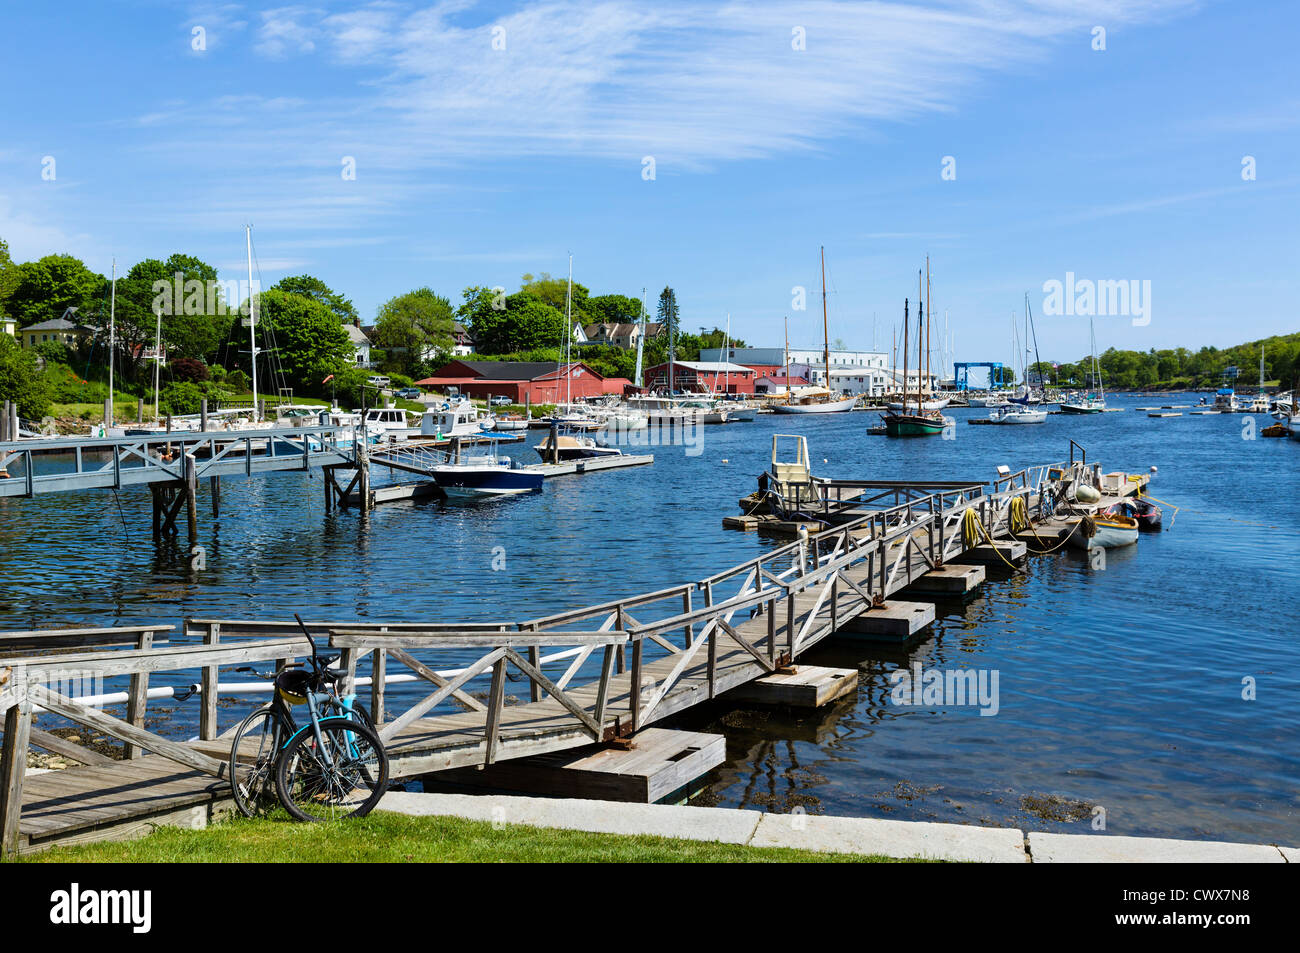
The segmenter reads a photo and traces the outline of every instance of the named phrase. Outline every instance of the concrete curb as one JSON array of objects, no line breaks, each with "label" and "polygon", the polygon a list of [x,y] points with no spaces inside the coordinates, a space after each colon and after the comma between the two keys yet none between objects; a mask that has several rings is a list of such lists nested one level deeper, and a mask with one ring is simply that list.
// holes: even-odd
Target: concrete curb
[{"label": "concrete curb", "polygon": [[1262,845],[1106,835],[1054,834],[956,824],[793,814],[772,814],[752,810],[499,795],[474,795],[389,792],[376,809],[416,816],[453,816],[476,820],[630,836],[645,835],[763,847],[794,848],[820,852],[881,855],[899,859],[920,858],[961,862],[1012,863],[1114,863],[1118,862],[1249,863],[1300,863],[1300,849]]},{"label": "concrete curb", "polygon": [[882,855],[895,858],[921,858],[951,861],[1025,863],[1024,834],[1018,829],[988,828],[953,824],[865,818],[763,814],[750,846],[796,848],[816,851]]},{"label": "concrete curb", "polygon": [[1029,850],[1035,863],[1287,863],[1283,849],[1274,846],[1208,841],[1195,841],[1110,835],[1080,835],[1031,832],[1028,836]]},{"label": "concrete curb", "polygon": [[437,794],[391,792],[384,795],[376,809],[414,815],[449,815],[471,819],[610,834],[665,836],[683,839],[747,844],[763,816],[759,811],[631,803],[576,799],[533,798],[524,796]]}]

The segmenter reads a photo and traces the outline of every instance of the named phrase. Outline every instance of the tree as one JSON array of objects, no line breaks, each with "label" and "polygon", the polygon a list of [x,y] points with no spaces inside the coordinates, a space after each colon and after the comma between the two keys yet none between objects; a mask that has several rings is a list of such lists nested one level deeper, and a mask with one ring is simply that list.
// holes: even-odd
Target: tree
[{"label": "tree", "polygon": [[300,275],[283,278],[274,285],[274,289],[300,295],[325,305],[336,314],[342,323],[356,323],[360,318],[351,300],[334,291],[318,278],[310,275]]},{"label": "tree", "polygon": [[453,328],[453,310],[449,300],[424,287],[390,299],[379,310],[374,333],[374,343],[385,350],[385,369],[405,373],[411,373],[425,360],[435,354],[449,352],[454,343]]},{"label": "tree", "polygon": [[617,294],[607,294],[586,299],[585,308],[588,320],[584,323],[635,323],[640,321],[642,305],[641,299]]},{"label": "tree", "polygon": [[104,279],[87,268],[81,260],[69,255],[49,255],[35,261],[13,266],[13,274],[6,279],[7,291],[5,306],[8,313],[22,327],[43,321],[61,318],[70,306],[79,312],[73,320],[84,321],[82,314],[95,300]]},{"label": "tree", "polygon": [[[566,313],[566,297],[569,292],[569,283],[567,277],[554,278],[548,273],[543,272],[538,278],[528,274],[522,275],[520,293],[529,295],[559,311],[561,315]],[[574,322],[585,326],[595,320],[590,316],[588,308],[589,289],[575,281],[572,285],[571,318]]]},{"label": "tree", "polygon": [[31,352],[23,350],[14,337],[0,332],[0,400],[16,401],[20,416],[32,420],[39,420],[47,412],[50,401],[49,387],[43,376],[37,371],[35,355]]},{"label": "tree", "polygon": [[476,341],[477,350],[484,354],[505,354],[563,345],[565,322],[563,313],[530,293],[522,291],[500,300],[494,291],[483,287],[471,287],[464,290],[464,300],[457,312],[458,317],[470,327]]},{"label": "tree", "polygon": [[671,339],[675,339],[679,329],[679,310],[675,294],[671,287],[665,287],[659,296],[657,310],[657,319],[659,323],[663,324]]},{"label": "tree", "polygon": [[8,296],[11,282],[16,276],[16,267],[11,260],[8,245],[5,240],[0,239],[0,317],[6,316],[5,300]]},{"label": "tree", "polygon": [[299,295],[272,289],[258,295],[258,320],[263,333],[259,335],[259,347],[273,346],[270,359],[278,372],[273,378],[282,376],[286,383],[299,393],[316,394],[329,386],[321,383],[326,376],[337,373],[353,363],[355,348],[336,316],[325,304]]},{"label": "tree", "polygon": [[[169,356],[207,362],[215,359],[218,348],[229,333],[234,320],[230,312],[234,304],[225,300],[216,268],[192,256],[174,252],[167,260],[147,259],[133,265],[117,282],[114,323],[119,365],[131,376],[141,377],[145,350],[152,351],[156,340],[160,311],[162,343]],[[87,313],[86,323],[96,328],[100,341],[107,341],[110,318],[110,282],[101,277],[95,301]]]}]

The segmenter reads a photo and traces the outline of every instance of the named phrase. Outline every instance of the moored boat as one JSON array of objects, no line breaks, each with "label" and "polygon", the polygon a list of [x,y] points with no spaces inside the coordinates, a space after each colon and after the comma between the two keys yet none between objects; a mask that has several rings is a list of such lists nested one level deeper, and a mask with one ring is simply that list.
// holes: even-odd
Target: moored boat
[{"label": "moored boat", "polygon": [[1080,517],[1074,520],[1074,529],[1068,538],[1068,542],[1072,547],[1081,549],[1106,548],[1117,548],[1137,543],[1139,531],[1138,520],[1122,515],[1107,515],[1099,514]]},{"label": "moored boat", "polygon": [[429,471],[437,485],[447,496],[466,498],[524,494],[541,490],[544,477],[542,473],[524,468],[510,459],[493,454],[471,455],[458,462],[434,465]]},{"label": "moored boat", "polygon": [[996,410],[989,414],[989,419],[992,423],[1004,425],[1031,424],[1040,424],[1046,421],[1047,411],[1031,409],[1023,405],[1011,405]]}]

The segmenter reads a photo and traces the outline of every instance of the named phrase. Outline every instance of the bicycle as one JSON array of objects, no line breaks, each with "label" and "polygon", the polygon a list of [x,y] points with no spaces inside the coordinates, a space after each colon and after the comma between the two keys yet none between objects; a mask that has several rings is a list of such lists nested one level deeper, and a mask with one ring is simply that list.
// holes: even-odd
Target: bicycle
[{"label": "bicycle", "polygon": [[[387,788],[389,768],[386,751],[368,712],[353,694],[339,695],[338,686],[347,673],[331,667],[338,657],[322,660],[301,618],[294,614],[312,649],[307,670],[299,662],[267,674],[248,667],[236,669],[275,681],[273,699],[247,716],[237,729],[231,747],[230,770],[233,798],[240,813],[252,817],[265,814],[278,802],[298,821],[313,821],[364,816],[372,810]],[[292,707],[306,705],[310,722],[299,726],[293,716]]]}]

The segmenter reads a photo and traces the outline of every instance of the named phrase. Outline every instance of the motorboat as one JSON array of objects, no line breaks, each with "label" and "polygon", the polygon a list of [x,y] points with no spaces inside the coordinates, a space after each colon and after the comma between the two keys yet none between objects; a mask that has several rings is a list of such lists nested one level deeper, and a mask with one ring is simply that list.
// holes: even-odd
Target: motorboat
[{"label": "motorboat", "polygon": [[1005,394],[991,394],[983,396],[970,396],[967,398],[968,406],[972,408],[994,408],[1007,406],[1009,402]]},{"label": "motorboat", "polygon": [[1004,425],[1031,424],[1040,424],[1045,422],[1048,411],[1031,409],[1024,405],[1013,404],[995,410],[989,414],[989,419],[992,423]]},{"label": "motorboat", "polygon": [[493,447],[490,453],[466,455],[444,464],[435,464],[428,469],[438,487],[449,497],[470,498],[516,495],[541,491],[544,477],[540,471],[529,469],[508,457],[498,455]]},{"label": "motorboat", "polygon": [[1060,405],[1062,412],[1069,414],[1096,414],[1103,413],[1106,408],[1104,397],[1099,395],[1090,394],[1064,398]]},{"label": "motorboat", "polygon": [[[478,435],[482,432],[476,407],[469,401],[462,400],[455,403],[444,403],[441,407],[428,409],[423,413],[419,431],[420,435],[444,438]],[[369,413],[366,423],[369,427]]]},{"label": "motorboat", "polygon": [[601,445],[595,438],[585,434],[561,433],[556,435],[555,454],[552,453],[552,435],[548,434],[535,448],[544,462],[552,462],[555,457],[561,462],[574,460],[600,457],[621,456],[622,452],[619,448]]},{"label": "motorboat", "polygon": [[1108,516],[1124,516],[1136,520],[1140,532],[1160,532],[1162,525],[1162,509],[1148,500],[1138,497],[1132,497],[1125,499],[1106,508],[1103,513]]}]

